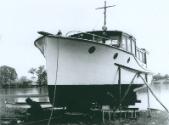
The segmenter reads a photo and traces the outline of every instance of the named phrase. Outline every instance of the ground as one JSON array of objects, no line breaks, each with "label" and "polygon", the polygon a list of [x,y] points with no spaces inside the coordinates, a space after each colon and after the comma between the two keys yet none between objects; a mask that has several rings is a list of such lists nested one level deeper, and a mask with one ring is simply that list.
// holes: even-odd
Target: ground
[{"label": "ground", "polygon": [[[50,125],[169,125],[169,114],[165,112],[161,111],[152,110],[151,113],[151,117],[148,116],[148,112],[147,111],[143,112],[145,111],[140,112],[138,118],[136,119],[132,119],[116,118],[110,121],[106,119],[104,124],[101,117],[95,118],[92,119],[88,117],[82,117],[80,118],[76,116],[67,116],[65,117],[57,115],[54,111],[55,119],[51,120]],[[36,121],[32,121],[26,120],[24,122],[22,117],[26,118],[25,117],[24,112],[27,110],[20,108],[7,108],[4,103],[6,99],[5,98],[0,96],[1,101],[0,102],[0,125],[13,125],[17,124],[24,125],[47,125],[49,121],[48,117],[49,119],[50,112],[46,110],[48,112],[48,116],[42,120]],[[10,100],[9,98],[8,101]],[[16,123],[17,122],[19,123]]]}]

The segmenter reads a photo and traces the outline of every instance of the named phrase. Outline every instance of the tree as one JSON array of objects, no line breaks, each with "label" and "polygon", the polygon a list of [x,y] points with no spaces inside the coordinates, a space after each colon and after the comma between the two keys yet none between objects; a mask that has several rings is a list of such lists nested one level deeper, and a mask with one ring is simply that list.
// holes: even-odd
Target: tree
[{"label": "tree", "polygon": [[165,79],[169,79],[169,75],[167,74],[165,74],[164,77]]},{"label": "tree", "polygon": [[31,85],[32,81],[27,78],[26,76],[23,76],[19,78],[18,81],[19,87],[27,87]]},{"label": "tree", "polygon": [[32,74],[32,79],[34,79],[35,78],[36,68],[31,68],[28,72],[28,73]]},{"label": "tree", "polygon": [[159,73],[153,76],[153,80],[168,79],[169,79],[169,75],[168,74],[162,75]]},{"label": "tree", "polygon": [[39,86],[42,86],[47,85],[47,73],[44,67],[45,66],[39,66],[37,70],[36,71],[37,76],[38,78],[37,82]]},{"label": "tree", "polygon": [[7,86],[12,84],[10,83],[14,83],[14,82],[17,78],[17,74],[14,68],[4,65],[5,66],[1,66],[0,69],[0,85],[3,86]]}]

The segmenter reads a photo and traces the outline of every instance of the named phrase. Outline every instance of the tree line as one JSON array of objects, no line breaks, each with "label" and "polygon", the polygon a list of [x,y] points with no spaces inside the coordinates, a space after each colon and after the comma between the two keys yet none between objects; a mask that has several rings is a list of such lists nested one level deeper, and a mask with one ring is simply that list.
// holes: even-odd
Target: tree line
[{"label": "tree line", "polygon": [[168,74],[162,75],[159,73],[153,76],[153,80],[158,81],[156,80],[165,79],[169,79],[169,75]]},{"label": "tree line", "polygon": [[27,76],[22,76],[19,78],[18,79],[18,75],[15,69],[15,68],[9,66],[3,65],[5,66],[0,66],[0,86],[1,88],[10,87],[30,87],[34,85],[37,86],[41,87],[42,86],[46,86],[47,84],[47,74],[44,66],[43,65],[38,67],[39,68],[29,68],[31,69],[27,72],[33,76],[30,78],[25,77]]}]

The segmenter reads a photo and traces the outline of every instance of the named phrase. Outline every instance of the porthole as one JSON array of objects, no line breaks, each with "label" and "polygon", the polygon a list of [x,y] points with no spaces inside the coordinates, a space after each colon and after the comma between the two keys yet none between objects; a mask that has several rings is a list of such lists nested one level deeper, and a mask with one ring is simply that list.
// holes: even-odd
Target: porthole
[{"label": "porthole", "polygon": [[127,60],[127,63],[131,62],[130,61],[130,56]]},{"label": "porthole", "polygon": [[113,57],[115,60],[118,56],[118,53],[115,53]]},{"label": "porthole", "polygon": [[92,47],[89,48],[88,51],[90,54],[94,53],[96,49],[93,45]]}]

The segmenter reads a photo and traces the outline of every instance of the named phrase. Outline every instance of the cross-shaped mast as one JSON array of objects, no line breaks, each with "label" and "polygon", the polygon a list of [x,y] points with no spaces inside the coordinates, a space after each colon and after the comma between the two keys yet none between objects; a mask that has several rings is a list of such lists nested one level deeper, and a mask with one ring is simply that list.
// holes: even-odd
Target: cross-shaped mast
[{"label": "cross-shaped mast", "polygon": [[106,23],[106,12],[107,8],[114,7],[116,5],[110,6],[106,6],[106,1],[104,1],[104,7],[95,8],[98,9],[104,9],[104,24],[102,28],[105,32],[107,30]]}]

